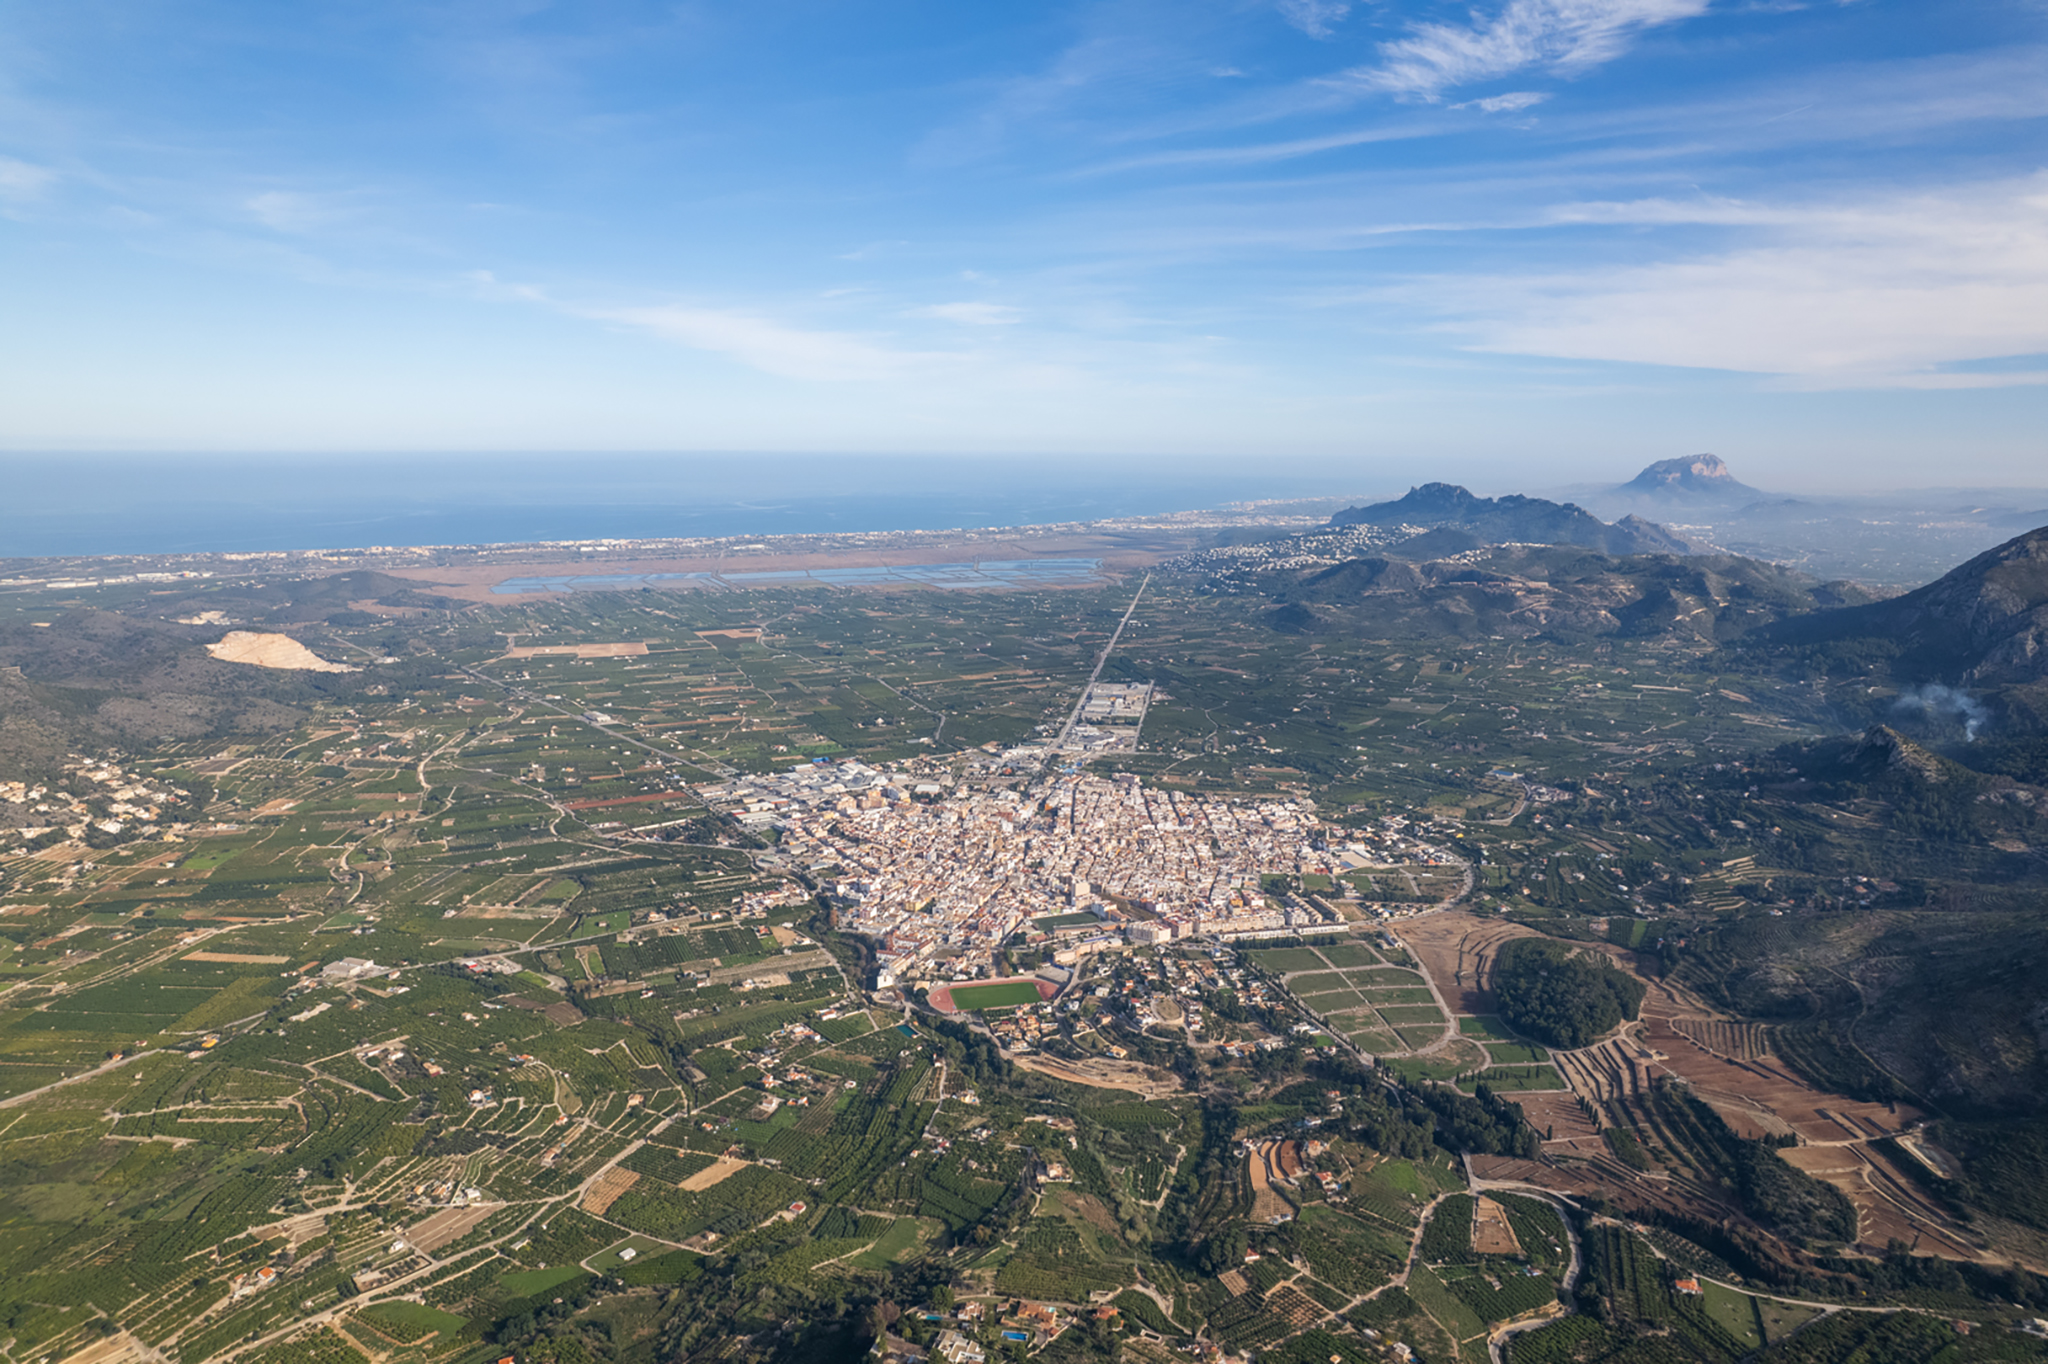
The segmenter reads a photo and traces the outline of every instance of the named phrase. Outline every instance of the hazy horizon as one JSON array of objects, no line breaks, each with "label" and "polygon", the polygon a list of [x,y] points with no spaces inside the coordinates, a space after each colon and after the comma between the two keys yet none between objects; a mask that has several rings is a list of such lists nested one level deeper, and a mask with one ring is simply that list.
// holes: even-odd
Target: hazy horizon
[{"label": "hazy horizon", "polygon": [[[2044,464],[2048,273],[2040,150],[2048,12],[2031,3],[1715,5],[1706,0],[1203,4],[1094,0],[1026,12],[788,3],[724,12],[696,5],[273,7],[198,0],[172,7],[17,7],[1,17],[0,294],[10,312],[0,450],[833,450],[1273,462],[1363,459],[1404,479],[1547,484],[1623,477],[1651,459],[1713,449],[1762,487],[2025,482]],[[1488,475],[1511,458],[1536,475]]]},{"label": "hazy horizon", "polygon": [[[0,454],[10,496],[0,515],[0,558],[366,548],[375,546],[949,530],[1085,522],[1217,509],[1244,503],[1352,504],[1396,498],[1421,482],[1455,481],[1486,497],[1513,493],[1586,502],[1608,519],[1620,513],[1601,499],[1640,468],[1575,483],[1474,463],[1472,474],[1410,462],[1202,461],[1003,456],[972,460],[910,455],[722,454],[667,456],[627,452],[502,452],[425,457],[388,454],[176,457],[127,454]],[[1986,503],[2007,514],[2048,507],[2048,488],[1929,487],[1897,489],[1790,486],[1732,464],[1732,475],[1760,492],[1846,505],[1962,511]],[[1663,521],[1714,519],[1706,510],[1679,500],[1665,508],[1633,508]]]}]

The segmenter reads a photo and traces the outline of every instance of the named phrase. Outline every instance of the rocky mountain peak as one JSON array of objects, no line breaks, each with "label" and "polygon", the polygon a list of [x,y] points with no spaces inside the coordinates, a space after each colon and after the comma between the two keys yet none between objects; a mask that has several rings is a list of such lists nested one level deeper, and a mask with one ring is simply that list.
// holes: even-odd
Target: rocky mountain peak
[{"label": "rocky mountain peak", "polygon": [[1634,496],[1673,497],[1707,497],[1716,499],[1753,498],[1761,496],[1759,492],[1737,480],[1722,459],[1712,453],[1654,461],[1629,482],[1619,486],[1615,492]]}]

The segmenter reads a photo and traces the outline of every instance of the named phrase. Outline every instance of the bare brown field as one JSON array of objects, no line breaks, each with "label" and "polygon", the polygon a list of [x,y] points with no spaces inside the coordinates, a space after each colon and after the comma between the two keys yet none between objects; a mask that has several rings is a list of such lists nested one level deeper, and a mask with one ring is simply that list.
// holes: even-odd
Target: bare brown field
[{"label": "bare brown field", "polygon": [[1659,1211],[1715,1220],[1727,1217],[1727,1209],[1700,1197],[1663,1175],[1633,1172],[1610,1157],[1525,1160],[1510,1156],[1471,1156],[1468,1161],[1475,1177],[1483,1181],[1522,1184],[1573,1197],[1600,1195],[1619,1207],[1640,1213]]},{"label": "bare brown field", "polygon": [[[1729,1215],[1715,1191],[1686,1169],[1634,1171],[1613,1157],[1599,1129],[1610,1122],[1626,1123],[1655,1155],[1664,1144],[1644,1125],[1651,1089],[1666,1076],[1681,1080],[1745,1139],[1791,1138],[1800,1143],[1783,1152],[1789,1162],[1841,1188],[1859,1209],[1859,1245],[1878,1250],[1894,1239],[1952,1259],[1979,1255],[1966,1235],[1870,1142],[1906,1131],[1926,1116],[1911,1105],[1866,1103],[1815,1089],[1771,1053],[1766,1029],[1722,1014],[1687,992],[1640,970],[1636,954],[1607,944],[1590,945],[1645,982],[1646,992],[1640,1019],[1590,1047],[1551,1053],[1571,1092],[1516,1095],[1528,1120],[1547,1136],[1540,1161],[1472,1156],[1471,1169],[1482,1180],[1512,1181],[1569,1194],[1601,1193],[1623,1207],[1657,1209],[1716,1219]],[[1395,931],[1456,1012],[1482,1016],[1495,1010],[1488,976],[1501,943],[1534,934],[1527,928],[1454,911],[1425,915],[1398,925]],[[1582,1111],[1581,1097],[1593,1107],[1594,1118]]]},{"label": "bare brown field", "polygon": [[1543,1148],[1548,1154],[1581,1153],[1591,1155],[1604,1153],[1608,1148],[1596,1122],[1584,1112],[1578,1095],[1570,1091],[1519,1092],[1511,1097],[1523,1108],[1526,1119],[1540,1132],[1547,1133]]},{"label": "bare brown field", "polygon": [[1282,1318],[1294,1329],[1304,1329],[1329,1315],[1328,1311],[1291,1284],[1283,1284],[1267,1298],[1265,1305],[1267,1311]]},{"label": "bare brown field", "polygon": [[494,905],[476,905],[465,907],[458,914],[458,918],[491,920],[506,919],[551,919],[559,916],[557,911],[547,907],[498,904]]},{"label": "bare brown field", "polygon": [[[1653,978],[1648,986],[1640,1020],[1616,1036],[1577,1051],[1553,1053],[1553,1059],[1573,1090],[1615,1121],[1626,1121],[1653,1150],[1661,1144],[1636,1121],[1649,1109],[1647,1091],[1665,1076],[1681,1079],[1739,1135],[1751,1139],[1792,1137],[1799,1143],[1780,1152],[1789,1163],[1844,1190],[1859,1210],[1858,1244],[1879,1251],[1894,1239],[1949,1258],[1975,1258],[1979,1253],[1954,1223],[1868,1143],[1907,1130],[1926,1116],[1912,1105],[1867,1103],[1818,1090],[1770,1054],[1763,1029],[1718,1014],[1687,994]],[[1612,1159],[1592,1133],[1546,1145],[1546,1154],[1568,1157],[1557,1185],[1523,1172],[1514,1176],[1550,1187],[1625,1191],[1616,1201],[1717,1215],[1710,1190],[1692,1187],[1688,1173],[1639,1175]],[[1552,1102],[1530,1113],[1532,1121],[1568,1117],[1567,1106]],[[1634,967],[1630,953],[1609,950],[1621,966]],[[1535,1110],[1537,1098],[1522,1100]]]},{"label": "bare brown field", "polygon": [[96,1340],[64,1358],[61,1364],[161,1364],[166,1356],[124,1330]]},{"label": "bare brown field", "polygon": [[1295,1209],[1271,1188],[1273,1152],[1281,1143],[1260,1143],[1247,1158],[1248,1172],[1254,1195],[1251,1217],[1257,1223],[1273,1223],[1291,1215]]},{"label": "bare brown field", "polygon": [[1733,1021],[1703,1011],[1698,1002],[1681,997],[1653,980],[1634,1037],[1650,1050],[1657,1070],[1686,1079],[1741,1135],[1752,1137],[1793,1134],[1808,1142],[1858,1141],[1895,1134],[1922,1120],[1926,1115],[1912,1105],[1866,1103],[1819,1091],[1767,1052],[1753,1059],[1739,1059],[1709,1050],[1693,1039],[1700,1034],[1724,1037]]},{"label": "bare brown field", "polygon": [[1881,1157],[1866,1146],[1796,1146],[1780,1153],[1788,1163],[1841,1189],[1858,1208],[1858,1242],[1866,1248],[1880,1251],[1893,1240],[1950,1258],[1975,1258],[1977,1251],[1953,1229],[1947,1217]]},{"label": "bare brown field", "polygon": [[640,1177],[636,1172],[615,1167],[596,1179],[585,1191],[580,1205],[583,1211],[601,1217],[615,1201],[637,1183]]},{"label": "bare brown field", "polygon": [[1481,918],[1459,910],[1423,915],[1400,923],[1393,929],[1437,987],[1454,1014],[1479,1015],[1492,1013],[1496,1007],[1489,986],[1492,959],[1502,943],[1516,938],[1542,936],[1516,923]]},{"label": "bare brown field", "polygon": [[1059,1079],[1092,1087],[1125,1090],[1146,1098],[1169,1098],[1186,1092],[1179,1077],[1171,1072],[1139,1063],[1097,1059],[1071,1063],[1039,1055],[1025,1054],[1011,1058],[1017,1066]]},{"label": "bare brown field", "polygon": [[746,1167],[747,1162],[727,1157],[721,1157],[712,1165],[686,1178],[679,1187],[686,1191],[695,1192],[712,1187]]},{"label": "bare brown field", "polygon": [[1113,1236],[1120,1235],[1120,1229],[1114,1216],[1102,1202],[1093,1195],[1070,1189],[1063,1191],[1062,1200],[1073,1212],[1094,1227]]},{"label": "bare brown field", "polygon": [[325,1213],[315,1212],[290,1217],[266,1227],[252,1228],[250,1235],[267,1240],[280,1240],[293,1247],[326,1235],[328,1228]]},{"label": "bare brown field", "polygon": [[496,1204],[484,1204],[466,1207],[442,1209],[408,1230],[405,1237],[415,1249],[429,1253],[459,1238],[484,1221],[502,1205]]},{"label": "bare brown field", "polygon": [[1763,1026],[1759,1024],[1690,1017],[1673,1017],[1671,1026],[1703,1050],[1737,1061],[1762,1059],[1768,1055],[1768,1045]]},{"label": "bare brown field", "polygon": [[567,656],[579,658],[604,658],[645,656],[649,647],[643,642],[623,642],[619,643],[593,643],[541,646],[524,646],[508,648],[503,657],[517,659],[547,656]]},{"label": "bare brown field", "polygon": [[291,959],[285,956],[213,952],[202,951],[186,954],[183,960],[206,963],[231,964],[270,965],[286,963]]},{"label": "bare brown field", "polygon": [[1483,1181],[1521,1183],[1568,1194],[1580,1194],[1601,1186],[1598,1178],[1590,1178],[1578,1165],[1563,1165],[1499,1155],[1472,1155],[1466,1160],[1474,1176]]},{"label": "bare brown field", "polygon": [[1471,1237],[1472,1249],[1479,1254],[1522,1255],[1522,1248],[1501,1205],[1484,1195],[1476,1197]]}]

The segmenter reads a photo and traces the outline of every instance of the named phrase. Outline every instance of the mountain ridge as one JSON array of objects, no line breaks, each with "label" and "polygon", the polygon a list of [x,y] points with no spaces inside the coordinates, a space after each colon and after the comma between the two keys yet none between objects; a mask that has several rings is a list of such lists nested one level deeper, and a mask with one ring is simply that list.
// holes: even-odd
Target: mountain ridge
[{"label": "mountain ridge", "polygon": [[1711,646],[1784,618],[1828,608],[1857,594],[1852,584],[1819,583],[1792,570],[1735,556],[1608,555],[1578,547],[1498,547],[1486,552],[1419,562],[1402,557],[1398,548],[1288,575],[1267,590],[1275,604],[1267,619],[1273,627],[1291,635],[1360,630],[1386,636],[1503,637],[1669,637]]},{"label": "mountain ridge", "polygon": [[1842,608],[1816,616],[1777,623],[1762,633],[1771,642],[1815,646],[1867,641],[1874,647],[1896,649],[1896,668],[1922,679],[1986,686],[2048,682],[2048,525],[2015,537],[1971,559],[1931,583],[1885,601]]},{"label": "mountain ridge", "polygon": [[1496,498],[1481,498],[1459,485],[1433,481],[1416,486],[1397,500],[1343,509],[1331,516],[1328,525],[1425,525],[1437,529],[1458,529],[1485,543],[1520,543],[1579,546],[1608,554],[1689,553],[1689,544],[1656,524],[1631,514],[1610,525],[1575,504],[1511,494]]}]

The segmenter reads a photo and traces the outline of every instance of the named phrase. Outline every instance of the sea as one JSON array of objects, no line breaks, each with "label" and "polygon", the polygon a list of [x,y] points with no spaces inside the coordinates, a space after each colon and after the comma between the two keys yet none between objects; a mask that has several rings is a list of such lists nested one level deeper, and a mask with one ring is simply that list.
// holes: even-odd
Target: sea
[{"label": "sea", "polygon": [[1131,459],[730,454],[376,455],[206,455],[0,454],[0,558],[201,553],[679,537],[714,537],[1011,527],[1173,513],[1244,502],[1366,498],[1398,494],[1372,472],[1340,466],[1282,467],[1260,460],[1196,462]]}]

